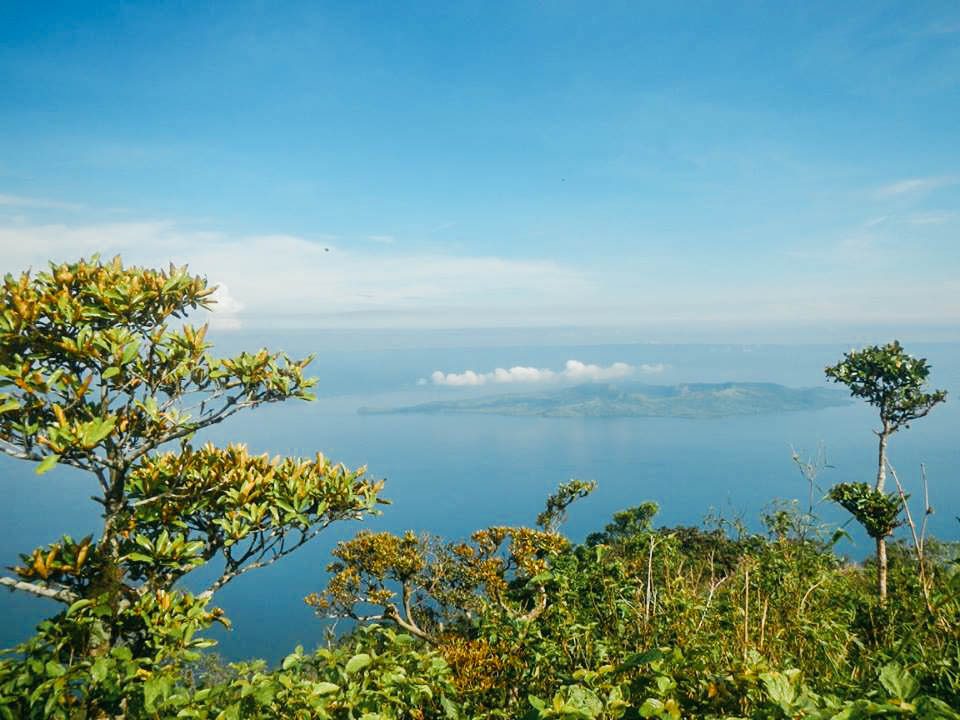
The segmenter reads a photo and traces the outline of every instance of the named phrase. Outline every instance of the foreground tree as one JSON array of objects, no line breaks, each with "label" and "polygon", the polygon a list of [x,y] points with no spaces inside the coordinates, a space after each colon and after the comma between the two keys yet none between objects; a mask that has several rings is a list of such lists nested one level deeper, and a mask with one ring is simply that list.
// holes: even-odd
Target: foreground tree
[{"label": "foreground tree", "polygon": [[[0,662],[0,710],[18,716],[69,714],[81,706],[94,718],[102,713],[133,712],[136,693],[123,684],[143,681],[209,643],[194,636],[223,614],[207,607],[214,592],[243,573],[271,564],[302,546],[335,520],[359,517],[374,510],[381,484],[365,479],[364,469],[350,470],[319,455],[312,459],[255,457],[242,446],[192,445],[195,434],[245,409],[290,399],[309,399],[313,381],[302,374],[310,359],[297,360],[264,351],[222,359],[211,356],[205,330],[180,322],[190,309],[210,308],[214,288],[182,267],[159,270],[124,267],[119,258],[109,262],[93,260],[51,266],[47,272],[4,277],[0,296],[0,451],[37,464],[38,475],[64,464],[90,474],[104,521],[99,536],[75,540],[69,536],[25,554],[13,577],[0,577],[0,585],[68,604],[68,610],[42,626],[36,638],[20,649],[20,659]],[[196,597],[175,587],[183,576],[208,562],[219,562],[219,576]]]},{"label": "foreground tree", "polygon": [[888,566],[886,539],[898,525],[901,500],[897,495],[885,493],[888,440],[900,428],[908,428],[911,422],[925,416],[938,404],[947,398],[944,390],[925,391],[930,368],[925,358],[916,358],[906,354],[897,340],[883,346],[872,346],[845,354],[843,361],[825,369],[827,377],[848,387],[853,395],[878,408],[881,426],[875,433],[878,437],[878,458],[876,480],[872,488],[866,483],[844,483],[831,488],[830,497],[845,507],[865,528],[876,543],[877,561],[877,590],[881,603],[886,603]]},{"label": "foreground tree", "polygon": [[[402,630],[435,646],[441,644],[443,629],[470,624],[475,616],[489,615],[491,610],[512,622],[532,622],[547,609],[551,562],[570,547],[569,541],[558,532],[570,505],[594,491],[596,482],[573,480],[561,484],[547,499],[545,510],[538,515],[535,528],[496,526],[474,532],[468,542],[447,542],[406,532],[402,537],[388,532],[374,533],[363,530],[350,540],[340,542],[332,552],[336,560],[327,567],[330,576],[327,588],[304,599],[321,617],[346,618],[361,622],[390,622]],[[364,612],[364,608],[376,608],[373,612]]]}]

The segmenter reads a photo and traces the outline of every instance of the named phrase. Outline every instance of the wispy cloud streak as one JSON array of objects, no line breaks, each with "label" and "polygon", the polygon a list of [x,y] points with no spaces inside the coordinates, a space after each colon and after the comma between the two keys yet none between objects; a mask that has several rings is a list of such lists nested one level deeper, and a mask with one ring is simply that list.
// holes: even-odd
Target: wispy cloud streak
[{"label": "wispy cloud streak", "polygon": [[907,178],[881,187],[876,191],[877,197],[888,198],[921,193],[945,186],[955,184],[957,179],[951,176],[940,176],[936,177]]},{"label": "wispy cloud streak", "polygon": [[22,208],[50,210],[61,210],[78,211],[84,209],[84,205],[77,203],[64,202],[50,199],[30,197],[6,194],[0,194],[0,206]]}]

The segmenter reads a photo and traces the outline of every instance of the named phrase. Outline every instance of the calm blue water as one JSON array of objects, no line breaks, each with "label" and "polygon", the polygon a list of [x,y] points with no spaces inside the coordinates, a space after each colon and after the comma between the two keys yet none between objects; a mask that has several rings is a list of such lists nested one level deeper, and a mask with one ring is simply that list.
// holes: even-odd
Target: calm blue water
[{"label": "calm blue water", "polygon": [[[459,339],[425,350],[409,338],[378,343],[376,337],[339,334],[292,334],[268,336],[224,335],[218,348],[271,346],[297,353],[318,352],[313,372],[321,379],[320,401],[263,408],[231,421],[209,434],[216,442],[245,441],[256,451],[297,454],[324,453],[351,466],[367,464],[372,475],[387,478],[386,494],[394,503],[366,526],[400,531],[408,528],[456,538],[484,525],[532,523],[546,496],[558,483],[573,477],[600,481],[597,493],[573,507],[566,530],[575,540],[602,526],[614,511],[647,500],[659,502],[663,524],[698,523],[711,507],[756,526],[759,512],[774,498],[806,498],[807,487],[790,459],[791,446],[810,454],[823,442],[832,468],[822,472],[820,484],[871,479],[875,462],[874,411],[861,404],[814,412],[717,420],[529,418],[482,416],[358,416],[359,406],[403,404],[457,396],[457,389],[416,386],[416,381],[434,371],[484,370],[516,364],[558,368],[569,358],[592,362],[664,363],[668,368],[650,382],[772,381],[794,386],[821,385],[823,366],[837,361],[848,347],[605,345],[601,346],[521,347],[492,343],[480,348],[455,347]],[[323,626],[302,602],[303,596],[322,587],[331,546],[363,526],[355,523],[335,528],[283,562],[237,579],[217,596],[236,628],[220,634],[220,651],[231,659],[254,655],[277,659],[299,642],[309,647],[322,639]],[[98,522],[91,479],[61,467],[41,478],[16,461],[0,457],[0,488],[6,501],[0,509],[0,564],[14,565],[18,555],[67,531],[75,536],[96,530]],[[906,481],[915,486],[920,462],[926,463],[935,508],[930,530],[943,538],[960,539],[957,429],[960,425],[960,345],[908,346],[931,361],[934,385],[951,390],[949,402],[892,440],[892,460]],[[16,593],[0,593],[0,646],[9,646],[26,637],[53,605]],[[870,546],[862,537],[842,548],[853,556],[863,556]],[[842,521],[844,514],[824,505],[824,516]]]}]

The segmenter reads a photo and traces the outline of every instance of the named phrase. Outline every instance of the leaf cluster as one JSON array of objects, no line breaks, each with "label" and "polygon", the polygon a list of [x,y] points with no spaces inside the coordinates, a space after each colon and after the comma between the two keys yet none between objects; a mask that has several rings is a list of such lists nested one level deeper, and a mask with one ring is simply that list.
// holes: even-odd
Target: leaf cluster
[{"label": "leaf cluster", "polygon": [[828,498],[844,507],[866,530],[870,537],[883,538],[891,535],[894,529],[902,524],[901,514],[902,500],[896,493],[883,493],[867,483],[840,483],[831,488],[828,493]]},{"label": "leaf cluster", "polygon": [[847,386],[853,396],[860,398],[879,408],[881,420],[885,429],[893,432],[926,415],[936,405],[944,401],[947,394],[944,390],[925,391],[925,386],[931,369],[925,358],[916,358],[906,353],[897,340],[882,346],[871,346],[848,352],[839,364],[825,368],[827,378]]},{"label": "leaf cluster", "polygon": [[294,398],[309,399],[313,381],[302,374],[310,358],[294,362],[281,353],[261,352],[220,359],[207,353],[206,327],[169,326],[168,319],[181,320],[189,309],[210,307],[212,290],[203,278],[190,275],[184,267],[164,271],[123,267],[118,257],[108,264],[96,260],[57,265],[37,275],[6,276],[0,289],[0,449],[17,457],[41,462],[39,472],[45,472],[59,461],[95,473],[106,493],[114,489],[113,475],[122,475],[139,459],[157,447],[224,420],[244,408]]}]

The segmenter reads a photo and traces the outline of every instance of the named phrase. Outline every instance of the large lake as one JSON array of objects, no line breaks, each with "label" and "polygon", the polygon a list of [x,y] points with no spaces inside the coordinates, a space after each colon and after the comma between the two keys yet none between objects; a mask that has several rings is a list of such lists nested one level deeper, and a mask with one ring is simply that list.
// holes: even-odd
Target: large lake
[{"label": "large lake", "polygon": [[[216,597],[234,622],[234,631],[219,633],[220,652],[231,659],[257,655],[274,660],[299,643],[309,647],[322,640],[323,627],[301,599],[322,586],[331,546],[363,526],[394,530],[408,529],[455,537],[490,524],[531,524],[549,491],[571,477],[598,480],[598,492],[574,507],[565,530],[575,541],[603,525],[614,511],[650,499],[660,503],[662,524],[698,524],[711,508],[758,528],[758,513],[775,498],[807,498],[807,487],[791,460],[791,447],[810,455],[823,443],[830,466],[819,477],[823,487],[839,481],[870,480],[875,469],[875,410],[860,403],[827,410],[709,420],[654,418],[605,419],[356,414],[362,405],[388,406],[459,397],[468,391],[416,384],[433,371],[491,370],[516,364],[559,369],[568,358],[597,363],[664,364],[664,372],[642,379],[653,383],[763,381],[800,387],[824,384],[823,367],[839,360],[848,346],[785,346],[609,344],[524,347],[503,342],[470,348],[469,336],[391,339],[335,333],[279,332],[270,334],[230,333],[217,339],[224,350],[267,346],[297,354],[318,353],[312,372],[320,378],[319,401],[266,407],[236,418],[207,435],[218,442],[244,441],[257,451],[308,455],[318,450],[351,466],[368,465],[372,475],[388,478],[385,493],[393,502],[378,519],[336,527],[284,561],[236,580]],[[909,351],[929,358],[934,385],[951,391],[948,403],[891,440],[891,459],[903,478],[916,490],[920,463],[926,464],[935,508],[930,530],[944,539],[960,539],[960,483],[956,474],[960,463],[960,344],[906,345]],[[81,536],[98,528],[91,478],[61,467],[40,478],[26,465],[4,457],[0,459],[1,523],[0,564],[13,565],[18,555],[65,533]],[[56,606],[18,593],[0,593],[0,647],[9,647],[30,634],[35,623]],[[857,533],[841,550],[861,558],[871,545]],[[820,507],[828,520],[845,521],[843,513],[825,505]]]}]

